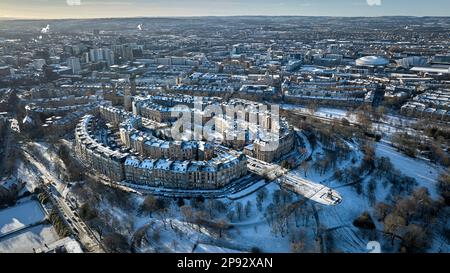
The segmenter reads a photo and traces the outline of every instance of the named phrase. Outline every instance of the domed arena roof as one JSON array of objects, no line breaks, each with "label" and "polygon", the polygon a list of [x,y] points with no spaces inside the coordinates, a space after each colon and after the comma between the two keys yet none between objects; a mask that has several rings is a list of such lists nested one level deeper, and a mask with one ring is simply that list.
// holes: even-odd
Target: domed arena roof
[{"label": "domed arena roof", "polygon": [[359,66],[385,66],[389,64],[389,61],[386,59],[382,57],[374,56],[366,56],[356,60],[356,65]]}]

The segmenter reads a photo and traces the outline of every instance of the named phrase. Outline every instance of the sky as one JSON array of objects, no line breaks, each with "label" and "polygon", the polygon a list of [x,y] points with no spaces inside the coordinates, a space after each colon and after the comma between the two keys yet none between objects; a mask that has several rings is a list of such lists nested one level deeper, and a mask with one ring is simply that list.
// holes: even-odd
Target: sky
[{"label": "sky", "polygon": [[275,15],[326,16],[393,16],[397,15],[418,16],[450,16],[450,0],[278,0],[151,0],[27,0],[0,0],[0,17],[27,18],[94,18],[117,17],[138,17],[205,16],[252,15]]}]

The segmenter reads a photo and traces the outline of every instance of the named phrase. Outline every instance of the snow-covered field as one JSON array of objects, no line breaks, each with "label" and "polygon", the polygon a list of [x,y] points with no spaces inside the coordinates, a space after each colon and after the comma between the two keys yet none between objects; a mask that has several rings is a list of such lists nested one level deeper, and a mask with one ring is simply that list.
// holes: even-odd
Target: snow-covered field
[{"label": "snow-covered field", "polygon": [[223,247],[213,246],[215,245],[203,244],[198,244],[193,252],[194,253],[240,253],[240,251],[238,251],[231,249]]},{"label": "snow-covered field", "polygon": [[[355,190],[351,187],[339,187],[339,182],[334,181],[330,181],[329,184],[336,186],[343,199],[342,203],[334,207],[317,206],[320,223],[327,232],[331,232],[334,237],[337,250],[345,252],[367,252],[366,248],[369,238],[362,236],[361,231],[351,224],[362,212],[367,211],[373,213],[373,207],[366,195],[357,194]],[[437,198],[436,185],[437,179],[439,175],[443,170],[441,167],[421,159],[414,159],[396,151],[396,149],[384,143],[377,143],[375,147],[376,157],[386,157],[390,159],[394,168],[399,170],[402,174],[416,179],[419,187],[426,187],[430,193],[432,198]],[[386,201],[386,198],[389,194],[389,187],[385,188],[381,183],[378,183],[375,192],[376,202]],[[367,183],[371,177],[369,176],[362,180],[362,188],[366,188]],[[384,228],[378,223],[376,223],[378,231]],[[317,179],[321,179],[317,174],[310,174]]]},{"label": "snow-covered field", "polygon": [[[166,221],[165,227],[161,220],[155,219],[150,220],[144,227],[147,233],[148,244],[141,250],[145,252],[165,252],[188,253],[194,252],[200,241],[206,241],[211,235],[208,230],[182,221],[178,219],[170,218],[164,220]],[[154,233],[158,233],[158,237],[153,236]]]},{"label": "snow-covered field", "polygon": [[[244,216],[242,220],[234,219],[232,225],[235,227],[229,231],[229,239],[231,243],[238,245],[249,250],[253,247],[256,247],[265,252],[283,253],[290,252],[289,239],[286,237],[278,236],[272,233],[271,227],[265,218],[263,213],[256,208],[256,192],[253,194],[245,197],[237,201],[244,205],[248,202],[252,203],[252,208],[248,217]],[[263,203],[263,208],[267,207],[272,201],[272,193],[281,187],[276,183],[270,183],[265,188],[267,191],[267,197]],[[234,209],[236,205],[236,202],[227,202],[227,200],[222,200],[228,203],[228,209]]]},{"label": "snow-covered field", "polygon": [[33,253],[33,248],[35,249],[43,247],[46,244],[50,244],[58,240],[59,238],[54,228],[50,225],[38,225],[18,232],[10,236],[0,239],[0,253]]},{"label": "snow-covered field", "polygon": [[[305,177],[305,172],[298,169],[292,172],[297,175],[328,186],[336,189],[342,198],[342,202],[336,206],[325,206],[311,202],[317,212],[317,219],[324,233],[328,230],[336,229],[333,233],[339,251],[346,252],[355,252],[357,253],[366,252],[366,245],[368,241],[362,240],[356,233],[357,229],[352,224],[353,220],[361,214],[364,210],[368,210],[370,206],[367,199],[357,194],[354,189],[347,187],[342,188],[340,183],[333,178],[333,170],[331,169],[322,173],[310,166]],[[357,146],[352,143],[346,143],[353,149],[348,159],[338,162],[336,168],[342,170],[352,166],[356,167],[360,164],[363,154],[359,151]],[[312,156],[313,162],[321,158],[326,153],[319,142]],[[352,164],[352,157],[355,160]]]},{"label": "snow-covered field", "polygon": [[386,157],[390,159],[394,167],[399,170],[405,175],[415,178],[420,186],[428,188],[430,194],[433,198],[437,198],[436,186],[437,180],[440,174],[444,171],[443,168],[429,162],[419,159],[415,159],[407,156],[398,151],[393,147],[385,143],[377,143],[376,148],[376,157]]},{"label": "snow-covered field", "polygon": [[[332,108],[326,107],[319,107],[314,113],[315,116],[326,118],[333,118],[340,119],[345,118],[349,120],[351,122],[355,122],[356,120],[356,115],[352,114],[348,114],[348,111],[343,109]],[[288,104],[284,104],[281,106],[283,109],[290,110],[296,110],[305,113],[309,113],[309,109],[306,107],[299,105]]]},{"label": "snow-covered field", "polygon": [[[142,252],[152,252],[156,251],[171,252],[194,252],[203,253],[208,252],[217,253],[249,252],[254,246],[266,252],[290,252],[290,246],[289,238],[275,235],[271,232],[271,228],[262,213],[257,210],[256,205],[256,194],[253,193],[247,196],[240,196],[241,199],[233,201],[226,198],[221,200],[229,210],[234,210],[237,202],[245,205],[248,201],[252,203],[252,208],[248,216],[243,216],[241,220],[235,219],[230,224],[234,227],[224,233],[222,238],[210,230],[184,221],[177,206],[172,206],[170,215],[165,220],[165,226],[159,217],[140,216],[135,218],[135,230],[146,228],[150,243],[141,249]],[[271,195],[273,191],[280,189],[277,183],[271,183],[265,185],[268,195],[263,204],[265,208],[272,200]],[[151,234],[157,230],[159,235],[157,242],[150,242]],[[120,212],[113,215],[120,217]],[[226,218],[224,214],[221,218]]]},{"label": "snow-covered field", "polygon": [[17,178],[21,180],[26,182],[25,188],[22,190],[27,190],[32,193],[37,186],[39,181],[38,182],[38,177],[39,177],[34,170],[32,170],[30,165],[26,163],[21,161],[17,161],[16,164],[16,172],[15,174]]},{"label": "snow-covered field", "polygon": [[30,200],[23,203],[17,205],[0,211],[0,237],[18,230],[33,224],[38,223],[45,219],[45,214],[42,208],[38,202],[34,200]]},{"label": "snow-covered field", "polygon": [[53,226],[44,223],[46,216],[44,210],[38,201],[25,198],[20,201],[14,206],[0,211],[0,253],[32,253],[34,249],[43,247],[46,243],[48,245],[60,239]]},{"label": "snow-covered field", "polygon": [[347,187],[338,189],[343,199],[342,203],[336,206],[332,207],[317,206],[318,213],[320,224],[326,232],[331,232],[336,241],[336,246],[337,250],[347,253],[356,253],[367,252],[366,247],[369,240],[361,238],[358,233],[358,229],[351,224],[363,211],[370,211],[371,207],[366,197],[364,197],[357,194],[354,189]]}]

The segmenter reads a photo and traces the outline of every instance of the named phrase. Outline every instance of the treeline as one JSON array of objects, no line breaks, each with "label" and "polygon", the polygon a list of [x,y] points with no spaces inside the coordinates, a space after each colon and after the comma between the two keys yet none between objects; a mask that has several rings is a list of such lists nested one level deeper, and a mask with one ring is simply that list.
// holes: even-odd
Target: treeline
[{"label": "treeline", "polygon": [[438,179],[438,181],[437,188],[438,192],[444,200],[447,206],[450,206],[450,169],[445,173],[441,174]]},{"label": "treeline", "polygon": [[56,146],[57,151],[58,155],[63,162],[66,168],[62,176],[62,180],[67,182],[72,181],[80,181],[85,179],[85,167],[78,161],[74,158],[74,154],[70,147],[63,143],[58,142]]},{"label": "treeline", "polygon": [[447,167],[450,166],[450,156],[446,147],[448,147],[448,144],[444,144],[439,136],[436,141],[428,137],[428,139],[414,135],[410,134],[406,133],[397,133],[393,134],[392,139],[392,143],[394,147],[411,157],[417,157],[419,154],[424,155],[429,158],[433,162],[435,162]]},{"label": "treeline", "polygon": [[[132,234],[134,225],[133,218],[135,206],[132,196],[128,193],[105,185],[86,176],[85,182],[79,182],[74,184],[71,188],[70,196],[76,201],[71,201],[78,207],[77,212],[79,216],[99,237],[107,251],[114,252],[131,252],[130,242],[128,240],[127,234]],[[120,211],[128,212],[124,215],[114,213],[116,208]]]},{"label": "treeline", "polygon": [[12,206],[16,203],[17,199],[17,194],[18,194],[17,190],[11,189],[7,189],[1,186],[0,187],[0,209],[6,208],[7,207]]},{"label": "treeline", "polygon": [[[390,240],[392,247],[398,246],[400,252],[425,252],[432,244],[434,234],[448,236],[447,218],[449,210],[445,208],[445,204],[440,200],[436,201],[431,198],[426,188],[418,188],[413,191],[411,195],[402,197],[397,197],[390,203],[381,202],[376,205],[375,210],[379,221],[383,223],[383,231]],[[395,245],[396,240],[400,243]]]},{"label": "treeline", "polygon": [[[289,123],[298,128],[303,130],[309,137],[312,145],[314,146],[316,141],[320,141],[325,148],[339,152],[344,154],[349,152],[349,147],[345,144],[343,140],[350,141],[354,138],[358,139],[367,140],[371,139],[380,140],[380,135],[375,132],[372,128],[372,120],[380,120],[384,115],[385,110],[382,107],[374,109],[369,106],[363,106],[352,111],[349,111],[349,115],[353,113],[357,116],[357,124],[353,124],[346,118],[339,119],[335,118],[329,121],[325,121],[311,116],[306,116],[291,110],[281,110],[280,114],[288,119]],[[308,111],[315,111],[313,108]]]},{"label": "treeline", "polygon": [[65,237],[69,236],[72,233],[70,228],[64,219],[56,209],[52,209],[49,215],[49,219],[59,236],[64,238]]},{"label": "treeline", "polygon": [[66,237],[72,234],[72,231],[68,224],[64,218],[60,213],[57,208],[53,207],[57,204],[52,203],[48,204],[52,201],[51,197],[48,192],[41,187],[39,187],[35,189],[35,194],[37,194],[37,198],[41,204],[45,205],[49,205],[47,207],[51,208],[48,217],[48,219],[60,237]]},{"label": "treeline", "polygon": [[[370,203],[375,204],[375,194],[378,187],[382,186],[383,188],[390,187],[390,195],[392,196],[410,194],[417,185],[417,181],[413,178],[403,175],[397,168],[396,170],[388,157],[376,157],[374,148],[371,144],[367,144],[362,147],[362,149],[364,156],[359,166],[352,166],[343,170],[337,169],[334,173],[334,178],[338,181],[342,183],[351,185],[359,195],[364,193],[368,196]],[[366,183],[363,183],[370,173],[371,177]]]}]

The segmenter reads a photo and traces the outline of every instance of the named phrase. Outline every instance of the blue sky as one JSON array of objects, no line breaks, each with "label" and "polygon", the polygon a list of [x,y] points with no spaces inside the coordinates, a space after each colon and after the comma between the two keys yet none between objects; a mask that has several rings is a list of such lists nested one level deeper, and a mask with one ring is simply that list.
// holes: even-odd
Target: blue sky
[{"label": "blue sky", "polygon": [[281,0],[277,1],[263,0],[132,0],[128,1],[124,0],[0,0],[0,17],[41,18],[81,18],[104,17],[167,16],[203,16],[210,15],[214,16],[233,15],[291,15],[318,16],[322,15],[329,16],[374,16],[397,15],[426,16],[450,16],[450,0],[343,0]]}]

